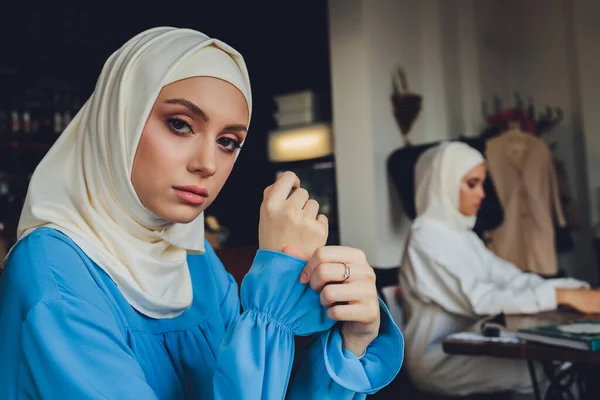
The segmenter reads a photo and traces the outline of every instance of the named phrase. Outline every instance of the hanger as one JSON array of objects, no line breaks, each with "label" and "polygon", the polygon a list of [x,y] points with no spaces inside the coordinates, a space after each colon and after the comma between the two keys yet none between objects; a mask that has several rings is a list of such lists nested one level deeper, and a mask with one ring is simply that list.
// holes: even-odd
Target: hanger
[{"label": "hanger", "polygon": [[[501,98],[497,95],[495,93],[492,97],[492,101],[494,110],[494,114],[498,114],[501,112],[502,108],[502,102]],[[482,114],[486,122],[488,121],[491,116],[488,111],[488,105],[487,101],[484,100],[482,103]]]},{"label": "hanger", "polygon": [[551,107],[547,106],[545,109],[545,114],[541,114],[536,123],[536,135],[540,136],[550,131],[560,123],[564,118],[564,113],[562,109],[558,107],[554,108],[554,112]]},{"label": "hanger", "polygon": [[533,97],[529,97],[528,99],[527,116],[530,120],[534,120],[535,118],[535,108],[533,100]]},{"label": "hanger", "polygon": [[515,101],[515,108],[520,109],[518,110],[523,110],[523,102],[521,97],[518,91],[514,91],[513,94]]},{"label": "hanger", "polygon": [[[492,95],[493,110],[493,114],[489,113],[487,100],[482,102],[482,115],[488,126],[480,135],[484,139],[488,139],[502,133],[508,129],[506,120],[511,118],[509,113],[512,111],[516,117],[525,119],[531,121],[533,126],[530,126],[535,133],[535,135],[539,137],[555,128],[564,118],[564,113],[562,108],[546,106],[545,111],[536,117],[536,109],[534,105],[533,97],[528,97],[527,107],[525,105],[522,96],[518,91],[513,91],[514,107],[503,110],[502,105],[502,101],[497,94]],[[498,121],[494,121],[494,117],[497,117]],[[506,115],[500,117],[503,112]],[[534,134],[527,129],[527,132]],[[517,113],[522,114],[519,117]]]}]

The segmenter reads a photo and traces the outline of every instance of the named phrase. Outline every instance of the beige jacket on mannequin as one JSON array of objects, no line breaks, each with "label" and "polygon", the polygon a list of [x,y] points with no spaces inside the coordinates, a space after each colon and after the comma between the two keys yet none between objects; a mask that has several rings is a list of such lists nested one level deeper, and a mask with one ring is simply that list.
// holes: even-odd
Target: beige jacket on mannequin
[{"label": "beige jacket on mannequin", "polygon": [[555,275],[558,271],[555,243],[555,220],[561,228],[566,224],[560,201],[557,179],[551,152],[543,140],[518,130],[510,130],[486,142],[486,154],[490,174],[494,181],[498,196],[504,210],[504,221],[500,227],[490,233],[489,248],[497,255],[515,265],[523,271],[549,276]]}]

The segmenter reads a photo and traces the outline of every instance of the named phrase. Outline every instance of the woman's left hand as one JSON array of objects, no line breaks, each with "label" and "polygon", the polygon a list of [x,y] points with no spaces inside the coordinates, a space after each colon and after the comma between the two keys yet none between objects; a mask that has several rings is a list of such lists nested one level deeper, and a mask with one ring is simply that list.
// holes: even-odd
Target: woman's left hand
[{"label": "woman's left hand", "polygon": [[368,264],[365,254],[361,250],[343,246],[325,246],[317,249],[307,263],[299,279],[302,284],[310,283],[311,288],[320,293],[320,300],[322,305],[328,308],[328,316],[333,320],[342,322],[341,332],[343,341],[343,346],[359,357],[363,355],[367,347],[378,335],[380,323],[380,313],[378,296],[375,283],[376,279],[373,268]]}]

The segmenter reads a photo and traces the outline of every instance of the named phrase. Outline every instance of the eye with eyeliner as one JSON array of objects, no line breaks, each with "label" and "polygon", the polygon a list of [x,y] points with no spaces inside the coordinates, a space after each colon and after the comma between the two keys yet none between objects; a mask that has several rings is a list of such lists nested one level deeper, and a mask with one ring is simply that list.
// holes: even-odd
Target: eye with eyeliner
[{"label": "eye with eyeliner", "polygon": [[217,139],[217,143],[222,146],[224,150],[230,153],[232,153],[238,149],[242,149],[241,143],[237,140],[230,137],[225,136]]},{"label": "eye with eyeliner", "polygon": [[467,184],[470,189],[474,189],[477,185],[480,182],[477,180],[470,180],[472,181],[468,181]]},{"label": "eye with eyeliner", "polygon": [[[169,128],[172,132],[179,136],[185,136],[194,134],[192,127],[188,122],[181,118],[177,117],[169,117],[165,120]],[[229,153],[233,153],[238,149],[242,149],[241,141],[227,136],[222,136],[217,139],[217,143],[223,148],[223,150]]]},{"label": "eye with eyeliner", "polygon": [[180,136],[183,136],[194,133],[190,124],[184,120],[180,118],[176,117],[170,117],[165,120],[170,129],[176,134]]}]

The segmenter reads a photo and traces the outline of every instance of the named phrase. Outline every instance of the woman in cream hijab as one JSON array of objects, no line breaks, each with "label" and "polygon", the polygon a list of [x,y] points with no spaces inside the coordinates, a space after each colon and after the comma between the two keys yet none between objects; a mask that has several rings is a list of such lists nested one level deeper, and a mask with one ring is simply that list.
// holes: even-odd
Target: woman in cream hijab
[{"label": "woman in cream hijab", "polygon": [[[389,383],[401,368],[403,338],[376,294],[372,268],[359,250],[346,247],[325,247],[327,222],[293,173],[285,173],[265,191],[260,223],[260,249],[241,287],[242,315],[237,286],[203,237],[203,213],[223,187],[246,137],[252,106],[250,83],[242,56],[228,45],[192,30],[162,27],[145,31],[128,41],[106,61],[93,94],[37,168],[31,181],[18,230],[19,241],[9,253],[0,285],[0,399],[33,398],[56,399],[207,399],[362,398]],[[294,361],[294,335],[314,335],[316,339],[303,358]],[[294,379],[290,379],[293,361],[298,362]]]},{"label": "woman in cream hijab", "polygon": [[534,274],[523,273],[513,265],[495,256],[472,230],[478,210],[484,197],[483,185],[486,175],[484,160],[479,152],[464,143],[444,143],[423,153],[417,164],[415,172],[417,218],[414,222],[401,267],[400,280],[407,319],[404,331],[406,339],[406,365],[413,382],[424,391],[453,395],[506,391],[528,392],[532,390],[527,368],[525,362],[481,357],[452,356],[444,353],[441,342],[450,334],[474,328],[478,320],[485,316],[503,312],[507,314],[528,314],[555,309],[558,304],[567,304],[586,312],[599,312],[600,294],[586,289],[586,283],[572,279],[545,280]]}]

